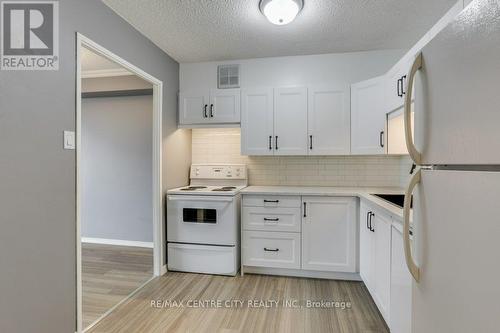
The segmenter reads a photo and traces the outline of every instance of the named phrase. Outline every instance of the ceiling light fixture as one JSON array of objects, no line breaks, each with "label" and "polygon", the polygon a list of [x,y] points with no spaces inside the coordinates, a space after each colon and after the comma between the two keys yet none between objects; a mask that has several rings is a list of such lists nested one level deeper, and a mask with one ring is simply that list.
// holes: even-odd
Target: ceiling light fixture
[{"label": "ceiling light fixture", "polygon": [[285,25],[293,21],[297,15],[303,7],[303,0],[261,0],[259,6],[260,10],[267,19],[272,23],[276,25]]}]

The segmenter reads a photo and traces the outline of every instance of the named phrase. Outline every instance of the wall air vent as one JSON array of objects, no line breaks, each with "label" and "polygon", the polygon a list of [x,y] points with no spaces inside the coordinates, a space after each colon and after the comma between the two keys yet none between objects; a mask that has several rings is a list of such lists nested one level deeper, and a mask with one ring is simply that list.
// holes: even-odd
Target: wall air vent
[{"label": "wall air vent", "polygon": [[218,65],[218,89],[238,88],[240,87],[239,66],[238,64],[232,64],[228,65]]}]

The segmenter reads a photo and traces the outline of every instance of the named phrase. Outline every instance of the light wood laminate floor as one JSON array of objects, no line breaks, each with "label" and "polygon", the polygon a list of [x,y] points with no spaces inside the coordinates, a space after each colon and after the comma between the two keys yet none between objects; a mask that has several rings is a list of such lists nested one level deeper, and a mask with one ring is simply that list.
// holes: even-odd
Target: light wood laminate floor
[{"label": "light wood laminate floor", "polygon": [[106,312],[147,281],[153,276],[153,249],[137,247],[120,246],[82,243],[82,283],[83,305],[83,327],[87,327]]},{"label": "light wood laminate floor", "polygon": [[[119,307],[90,330],[93,333],[139,332],[143,333],[176,332],[250,332],[254,333],[265,332],[302,332],[306,333],[331,332],[389,332],[389,331],[363,283],[355,282],[253,275],[248,274],[244,276],[228,277],[183,273],[169,272],[165,276],[155,279],[131,299]],[[264,301],[277,300],[281,302],[285,300],[297,300],[301,306],[308,300],[342,301],[351,303],[351,308],[331,308],[283,307],[282,305],[269,308],[248,306],[248,300]],[[240,300],[245,303],[241,306],[223,307],[217,308],[213,306],[196,308],[194,304],[189,305],[188,301],[221,300],[223,305],[226,300]],[[153,307],[151,303],[155,300],[164,302]],[[174,305],[175,300],[179,306]]]}]

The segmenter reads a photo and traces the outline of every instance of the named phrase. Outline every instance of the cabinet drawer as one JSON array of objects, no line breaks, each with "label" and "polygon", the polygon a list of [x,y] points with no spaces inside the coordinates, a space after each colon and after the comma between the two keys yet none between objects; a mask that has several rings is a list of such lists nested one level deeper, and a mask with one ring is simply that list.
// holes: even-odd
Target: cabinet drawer
[{"label": "cabinet drawer", "polygon": [[277,231],[296,232],[300,232],[301,228],[301,209],[299,208],[260,207],[243,207],[242,212],[243,229],[248,230]]},{"label": "cabinet drawer", "polygon": [[300,233],[294,233],[267,232],[253,231],[245,231],[243,237],[243,265],[264,267],[300,269]]},{"label": "cabinet drawer", "polygon": [[266,196],[260,195],[256,196],[252,195],[245,195],[243,198],[243,206],[266,207],[273,207],[282,208],[286,207],[291,208],[301,208],[301,200],[300,196],[282,196],[272,195]]}]

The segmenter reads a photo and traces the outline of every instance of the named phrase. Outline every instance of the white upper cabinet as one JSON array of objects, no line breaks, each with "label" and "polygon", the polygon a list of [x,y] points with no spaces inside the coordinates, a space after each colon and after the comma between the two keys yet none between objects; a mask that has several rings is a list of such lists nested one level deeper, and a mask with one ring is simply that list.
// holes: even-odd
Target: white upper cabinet
[{"label": "white upper cabinet", "polygon": [[406,93],[407,82],[406,78],[409,70],[410,64],[409,60],[406,58],[404,58],[394,67],[390,70],[386,76],[386,79],[384,84],[385,108],[386,113],[396,110],[403,107]]},{"label": "white upper cabinet", "polygon": [[275,155],[307,155],[308,151],[307,128],[307,87],[294,87],[292,88],[276,88],[274,91],[274,143]]},{"label": "white upper cabinet", "polygon": [[238,124],[240,121],[240,89],[200,89],[196,90],[181,91],[179,95],[179,125],[203,125],[226,124]]},{"label": "white upper cabinet", "polygon": [[274,145],[273,118],[274,114],[273,101],[273,88],[256,88],[254,89],[242,89],[241,96],[241,153],[244,155],[274,155]]},{"label": "white upper cabinet", "polygon": [[356,199],[345,197],[312,197],[302,196],[303,204],[302,243],[302,269],[310,270],[344,272],[356,272],[357,245],[356,224]]},{"label": "white upper cabinet", "polygon": [[183,125],[186,124],[200,124],[208,121],[209,117],[208,113],[209,95],[208,90],[193,90],[189,91],[184,91],[179,94],[179,124]]},{"label": "white upper cabinet", "polygon": [[240,123],[240,89],[210,89],[210,96],[209,117],[212,122],[219,123]]},{"label": "white upper cabinet", "polygon": [[382,76],[357,83],[351,85],[351,153],[356,155],[373,155],[385,153],[385,136],[386,118],[384,106],[383,91],[385,78]]},{"label": "white upper cabinet", "polygon": [[348,155],[350,152],[350,87],[347,85],[327,86],[315,86],[309,88],[308,105],[308,155]]}]

